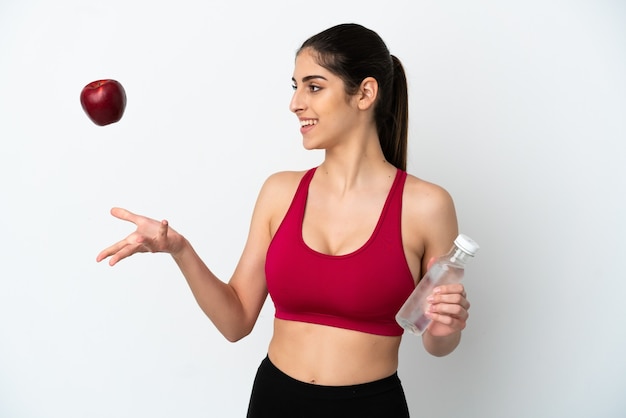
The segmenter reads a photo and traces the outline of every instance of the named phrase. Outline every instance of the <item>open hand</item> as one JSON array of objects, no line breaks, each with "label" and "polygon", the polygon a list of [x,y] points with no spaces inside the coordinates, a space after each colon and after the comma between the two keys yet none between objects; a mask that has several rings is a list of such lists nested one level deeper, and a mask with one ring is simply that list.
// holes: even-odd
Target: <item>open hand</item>
[{"label": "open hand", "polygon": [[113,266],[119,261],[136,253],[151,252],[161,252],[173,254],[182,249],[184,240],[182,236],[168,226],[168,222],[164,220],[160,222],[147,217],[135,214],[125,209],[119,208],[113,208],[110,213],[115,217],[119,219],[134,223],[137,227],[135,231],[122,240],[105,249],[98,254],[96,261],[99,262],[109,257],[109,265]]}]

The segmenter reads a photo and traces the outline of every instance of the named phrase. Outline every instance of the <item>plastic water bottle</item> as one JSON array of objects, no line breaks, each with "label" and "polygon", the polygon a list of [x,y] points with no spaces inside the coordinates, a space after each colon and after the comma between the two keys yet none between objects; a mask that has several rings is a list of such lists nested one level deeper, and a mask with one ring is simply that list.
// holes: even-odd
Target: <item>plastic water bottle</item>
[{"label": "plastic water bottle", "polygon": [[461,234],[455,239],[453,246],[448,253],[438,258],[420,281],[414,290],[398,312],[395,319],[402,328],[416,335],[422,335],[429,325],[431,321],[425,314],[425,309],[427,306],[426,298],[431,295],[434,288],[439,285],[456,283],[460,282],[464,275],[465,267],[466,263],[475,255],[479,248],[478,244],[468,236]]}]

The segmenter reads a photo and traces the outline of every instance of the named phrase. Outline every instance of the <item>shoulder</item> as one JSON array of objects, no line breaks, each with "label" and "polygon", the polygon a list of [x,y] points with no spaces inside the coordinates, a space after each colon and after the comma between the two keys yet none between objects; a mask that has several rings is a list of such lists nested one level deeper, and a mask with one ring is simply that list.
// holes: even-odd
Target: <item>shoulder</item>
[{"label": "shoulder", "polygon": [[[406,180],[403,198],[403,213],[402,217],[403,231],[403,238],[409,247],[426,262],[432,257],[443,254],[448,249],[458,232],[458,225],[455,207],[452,197],[446,189],[436,184],[408,175]],[[421,267],[425,271],[426,263]]]},{"label": "shoulder", "polygon": [[447,190],[441,186],[424,180],[408,173],[404,189],[404,208],[411,214],[423,219],[426,219],[443,215],[449,215],[455,211],[453,198]]},{"label": "shoulder", "polygon": [[308,170],[302,171],[286,171],[276,172],[268,176],[264,182],[260,194],[261,197],[268,197],[272,199],[279,199],[282,197],[292,197],[296,190],[301,180]]},{"label": "shoulder", "polygon": [[283,171],[274,173],[268,176],[264,182],[259,193],[256,205],[255,212],[269,223],[270,231],[274,232],[277,228],[289,208],[301,180],[308,170],[302,171]]},{"label": "shoulder", "polygon": [[263,187],[272,188],[280,188],[293,186],[297,186],[302,178],[310,170],[303,170],[299,171],[284,171],[276,172],[268,176],[265,181]]}]

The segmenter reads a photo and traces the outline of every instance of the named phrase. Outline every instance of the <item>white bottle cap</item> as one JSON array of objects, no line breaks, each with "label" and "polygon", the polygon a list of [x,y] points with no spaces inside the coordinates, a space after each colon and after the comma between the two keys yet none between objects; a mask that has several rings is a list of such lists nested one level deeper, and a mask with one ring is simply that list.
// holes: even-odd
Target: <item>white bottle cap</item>
[{"label": "white bottle cap", "polygon": [[474,256],[480,247],[477,243],[465,234],[459,234],[457,238],[455,239],[454,244],[460,249],[471,256]]}]

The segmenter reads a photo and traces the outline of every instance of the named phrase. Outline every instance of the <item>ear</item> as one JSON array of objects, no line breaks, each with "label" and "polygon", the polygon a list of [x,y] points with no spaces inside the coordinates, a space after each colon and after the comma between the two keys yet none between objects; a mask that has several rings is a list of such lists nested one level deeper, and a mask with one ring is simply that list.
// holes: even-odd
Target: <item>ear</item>
[{"label": "ear", "polygon": [[362,81],[359,89],[358,100],[358,105],[359,109],[364,110],[371,108],[374,104],[376,100],[378,92],[378,83],[376,79],[372,77],[367,77]]}]

